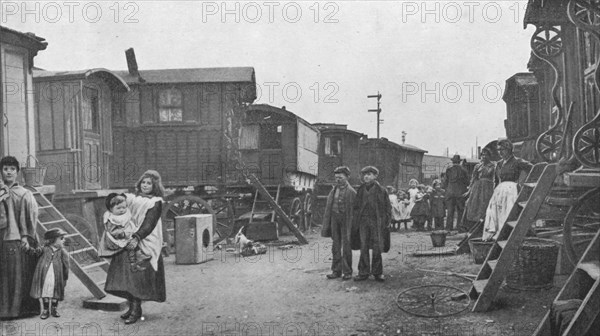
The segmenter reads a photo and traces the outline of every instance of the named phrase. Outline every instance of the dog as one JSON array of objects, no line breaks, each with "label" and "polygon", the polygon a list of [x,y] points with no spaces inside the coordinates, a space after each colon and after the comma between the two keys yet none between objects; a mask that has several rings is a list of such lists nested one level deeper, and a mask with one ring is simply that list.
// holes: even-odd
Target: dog
[{"label": "dog", "polygon": [[262,244],[253,241],[247,238],[245,234],[247,229],[244,225],[235,236],[234,244],[238,249],[239,253],[243,256],[248,256],[266,253],[266,247]]}]

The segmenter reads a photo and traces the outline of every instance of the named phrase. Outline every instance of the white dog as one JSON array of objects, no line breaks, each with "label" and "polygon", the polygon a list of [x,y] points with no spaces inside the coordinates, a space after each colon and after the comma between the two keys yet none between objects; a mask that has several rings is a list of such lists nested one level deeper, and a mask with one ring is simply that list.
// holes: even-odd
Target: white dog
[{"label": "white dog", "polygon": [[234,243],[238,249],[239,253],[243,256],[248,256],[260,254],[265,254],[267,249],[265,245],[253,241],[247,238],[245,234],[246,232],[246,225],[240,229],[240,231],[236,234]]},{"label": "white dog", "polygon": [[247,238],[245,235],[246,230],[246,226],[243,226],[236,235],[235,238],[234,243],[238,249],[240,253],[247,249],[252,247],[253,243],[253,241]]}]

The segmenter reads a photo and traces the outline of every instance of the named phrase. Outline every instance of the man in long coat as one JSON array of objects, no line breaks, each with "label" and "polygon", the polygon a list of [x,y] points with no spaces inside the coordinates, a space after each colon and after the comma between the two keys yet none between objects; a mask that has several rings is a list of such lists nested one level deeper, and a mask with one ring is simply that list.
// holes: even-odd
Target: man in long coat
[{"label": "man in long coat", "polygon": [[16,181],[20,168],[18,160],[10,155],[0,160],[0,170],[4,184],[3,189],[8,191],[8,198],[0,202],[0,319],[20,317],[30,315],[39,314],[39,302],[29,296],[33,274],[37,263],[37,257],[24,252],[29,246],[37,244],[36,231],[36,225],[38,213],[37,203],[30,191],[19,185]]},{"label": "man in long coat", "polygon": [[[356,249],[356,236],[360,237],[360,257],[358,267],[359,274],[353,279],[356,281],[362,281],[367,279],[371,273],[377,281],[384,282],[382,258],[381,253],[389,251],[390,246],[390,232],[391,206],[387,190],[378,183],[376,179],[379,173],[378,168],[371,166],[366,166],[361,171],[364,183],[358,189],[354,204],[354,219],[352,237],[353,249]],[[372,249],[372,260],[370,260],[369,250]]]},{"label": "man in long coat", "polygon": [[336,184],[328,196],[323,220],[322,233],[322,237],[331,237],[333,241],[332,246],[332,273],[327,275],[328,280],[342,277],[342,280],[349,280],[352,276],[352,253],[350,239],[352,224],[354,200],[357,193],[348,182],[348,178],[350,174],[349,167],[342,166],[335,169],[334,173]]},{"label": "man in long coat", "polygon": [[445,178],[443,182],[443,188],[446,192],[446,203],[447,209],[446,230],[450,231],[454,229],[454,216],[456,211],[457,217],[457,221],[456,228],[462,228],[462,220],[465,204],[465,197],[463,196],[466,192],[469,184],[469,178],[467,170],[460,164],[461,159],[459,155],[454,155],[451,160],[453,165],[446,169]]}]

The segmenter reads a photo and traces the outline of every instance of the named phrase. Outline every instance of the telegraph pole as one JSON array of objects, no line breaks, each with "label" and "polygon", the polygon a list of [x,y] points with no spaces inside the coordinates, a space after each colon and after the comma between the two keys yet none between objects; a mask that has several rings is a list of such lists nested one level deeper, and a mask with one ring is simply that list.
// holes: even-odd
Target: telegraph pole
[{"label": "telegraph pole", "polygon": [[377,95],[369,95],[366,97],[371,98],[377,98],[377,109],[369,109],[368,112],[376,112],[377,114],[377,137],[379,140],[380,136],[380,124],[384,123],[382,122],[384,121],[380,119],[381,108],[380,107],[380,101],[382,97],[382,96],[378,91]]}]

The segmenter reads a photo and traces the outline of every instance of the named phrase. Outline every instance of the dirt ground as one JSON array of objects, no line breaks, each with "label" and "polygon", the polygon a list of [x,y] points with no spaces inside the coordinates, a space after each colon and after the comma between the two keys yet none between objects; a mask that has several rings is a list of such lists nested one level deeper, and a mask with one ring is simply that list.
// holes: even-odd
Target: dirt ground
[{"label": "dirt ground", "polygon": [[[120,313],[82,309],[82,301],[91,295],[74,276],[68,282],[65,301],[59,306],[62,317],[43,320],[36,317],[0,322],[2,335],[223,335],[231,336],[236,335],[530,335],[545,313],[548,306],[560,289],[564,277],[555,277],[555,285],[552,289],[535,292],[521,292],[502,287],[492,310],[486,313],[473,313],[468,309],[458,315],[442,318],[426,318],[413,316],[399,309],[396,303],[397,294],[409,287],[432,284],[449,285],[468,291],[471,283],[459,277],[436,274],[418,269],[477,274],[479,267],[472,262],[470,255],[427,257],[412,257],[412,251],[431,248],[431,240],[428,234],[402,230],[392,233],[392,249],[384,257],[385,283],[375,282],[372,278],[363,282],[327,280],[331,262],[330,239],[320,237],[316,232],[306,236],[310,244],[286,249],[273,245],[269,247],[267,254],[245,258],[223,250],[214,252],[214,260],[194,265],[176,265],[173,254],[165,259],[167,282],[167,301],[163,303],[147,302],[143,304],[144,320],[127,327],[119,318]],[[294,236],[284,236],[277,245],[295,241]],[[358,261],[358,250],[352,254],[355,275]],[[457,240],[448,239],[447,246],[455,244]]]}]

